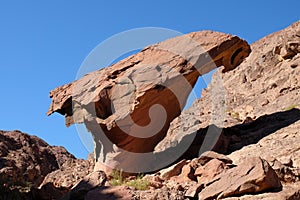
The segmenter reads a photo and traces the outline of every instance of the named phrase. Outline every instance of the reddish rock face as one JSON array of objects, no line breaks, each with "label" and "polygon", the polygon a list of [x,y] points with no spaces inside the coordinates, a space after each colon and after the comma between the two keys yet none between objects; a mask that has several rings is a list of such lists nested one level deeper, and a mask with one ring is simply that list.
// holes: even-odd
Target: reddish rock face
[{"label": "reddish rock face", "polygon": [[44,141],[37,137],[26,134],[19,131],[0,131],[0,179],[6,183],[6,185],[15,185],[20,184],[20,186],[39,186],[47,174],[58,169],[66,162],[75,158],[72,154],[68,153],[63,147],[51,146]]},{"label": "reddish rock face", "polygon": [[[113,157],[117,164],[124,163],[124,155],[119,161],[113,154],[107,156],[108,152],[117,153],[113,147],[114,143],[119,150],[134,153],[151,153],[159,142],[165,137],[171,121],[180,114],[192,89],[196,82],[198,77],[220,66],[224,66],[223,72],[231,70],[238,66],[250,52],[249,44],[235,36],[211,31],[201,31],[192,33],[178,37],[147,47],[140,52],[109,67],[89,74],[74,82],[54,89],[49,95],[53,100],[47,115],[57,112],[65,116],[67,126],[76,123],[84,123],[95,139],[96,146],[95,150],[96,158],[100,160],[100,151],[104,152],[104,156]],[[127,162],[131,165],[136,162],[134,158]],[[126,166],[120,166],[125,170]]]},{"label": "reddish rock face", "polygon": [[281,184],[276,173],[269,165],[266,161],[256,157],[257,158],[249,158],[238,166],[218,175],[209,183],[206,184],[209,185],[201,191],[198,198],[203,200],[224,198],[232,196],[237,196],[249,193],[252,194],[270,190],[279,189],[281,188]]}]

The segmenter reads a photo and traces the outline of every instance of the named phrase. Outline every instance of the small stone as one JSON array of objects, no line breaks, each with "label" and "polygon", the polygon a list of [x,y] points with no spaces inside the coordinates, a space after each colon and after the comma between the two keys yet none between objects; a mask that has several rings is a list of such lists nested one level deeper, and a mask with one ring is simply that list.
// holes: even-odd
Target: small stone
[{"label": "small stone", "polygon": [[174,176],[176,176],[180,174],[181,172],[182,167],[188,162],[185,160],[181,160],[181,161],[165,169],[163,169],[159,172],[160,176],[163,180],[167,180]]},{"label": "small stone", "polygon": [[195,172],[194,174],[197,178],[197,182],[201,184],[205,184],[211,181],[214,177],[228,169],[228,166],[223,162],[217,159],[214,159],[210,161],[203,166],[198,167]]}]

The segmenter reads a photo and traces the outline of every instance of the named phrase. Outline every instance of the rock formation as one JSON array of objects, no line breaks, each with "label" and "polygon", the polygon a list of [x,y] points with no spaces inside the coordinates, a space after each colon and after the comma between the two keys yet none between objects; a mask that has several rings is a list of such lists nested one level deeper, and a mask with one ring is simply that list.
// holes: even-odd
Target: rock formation
[{"label": "rock formation", "polygon": [[[145,48],[139,53],[101,70],[93,72],[72,83],[54,89],[49,95],[53,100],[47,115],[57,112],[65,116],[67,126],[76,123],[84,123],[94,137],[96,158],[103,162],[112,157],[118,168],[131,172],[142,172],[154,170],[147,165],[143,168],[141,164],[139,169],[132,169],[132,163],[142,163],[139,157],[134,153],[152,153],[155,147],[165,136],[171,121],[180,114],[192,89],[200,75],[204,74],[219,66],[224,66],[223,72],[231,70],[238,66],[250,52],[249,44],[235,36],[211,31],[201,31],[192,33],[171,39]],[[117,157],[114,153],[120,152],[124,153]],[[100,150],[101,155],[105,157],[100,159]]]},{"label": "rock formation", "polygon": [[[235,164],[240,164],[250,157],[259,156],[266,160],[275,171],[283,184],[283,191],[275,194],[269,193],[262,195],[245,195],[244,197],[232,199],[258,199],[262,198],[279,199],[300,199],[299,182],[299,161],[300,153],[299,149],[300,139],[299,129],[300,111],[300,78],[300,48],[300,20],[285,29],[265,37],[251,45],[252,52],[239,67],[225,74],[218,70],[214,75],[211,84],[203,91],[200,99],[196,100],[191,108],[183,111],[181,115],[172,121],[166,137],[156,146],[155,151],[159,152],[171,150],[174,146],[191,144],[181,159],[189,159],[199,156],[204,150],[212,150],[229,155]],[[221,126],[213,125],[215,108],[224,107],[218,110],[222,121]],[[225,95],[219,96],[211,96],[220,90],[224,91]],[[221,78],[223,85],[218,84]]]},{"label": "rock formation", "polygon": [[9,185],[12,183],[18,182],[21,184],[28,184],[34,186],[39,186],[47,174],[58,169],[66,162],[75,158],[72,154],[68,153],[63,147],[50,146],[44,141],[35,136],[31,136],[27,134],[22,133],[16,130],[17,131],[0,131],[0,175],[2,180],[5,180],[6,184]]},{"label": "rock formation", "polygon": [[[206,150],[214,149],[222,153],[229,153],[249,144],[256,143],[262,138],[286,126],[293,124],[299,120],[300,97],[299,93],[300,83],[299,68],[300,56],[299,52],[300,38],[298,32],[300,28],[300,21],[281,31],[272,34],[256,42],[251,45],[252,52],[239,67],[225,74],[218,70],[214,75],[212,81],[208,88],[203,90],[201,98],[196,100],[191,108],[183,111],[181,115],[172,121],[166,137],[156,146],[155,151],[158,152],[172,148],[173,144],[178,144],[183,143],[190,137],[195,140],[192,146],[200,146],[206,132],[209,132],[215,139]],[[286,60],[286,52],[290,52],[288,44],[292,44],[296,47]],[[213,124],[216,111],[221,123],[217,124]],[[214,94],[224,92],[222,97]],[[223,84],[219,84],[221,79]],[[195,150],[199,152],[200,148]],[[267,123],[271,121],[274,123]]]},{"label": "rock formation", "polygon": [[[0,131],[0,199],[104,199],[138,200],[143,199],[170,200],[199,199],[251,200],[263,199],[278,200],[300,200],[300,97],[299,93],[300,83],[300,20],[285,29],[265,37],[251,45],[252,53],[236,68],[224,74],[220,68],[215,74],[209,86],[203,91],[200,99],[196,100],[192,106],[173,119],[165,136],[153,147],[156,155],[166,152],[170,155],[181,146],[188,146],[176,161],[168,167],[140,178],[147,183],[145,190],[137,190],[134,186],[126,184],[126,180],[139,184],[135,176],[121,177],[120,185],[116,186],[112,182],[116,177],[94,169],[95,162],[91,153],[87,160],[76,159],[62,147],[52,147],[39,138],[16,131]],[[75,113],[70,106],[73,98],[75,83],[53,90],[53,103],[50,110],[66,114],[67,124],[87,121],[96,117],[78,109],[84,104],[74,104]],[[154,60],[159,62],[165,59],[174,65],[181,75],[191,81],[195,73],[189,59],[184,65],[178,56],[168,57],[169,53],[162,50],[155,50],[155,45],[147,48],[140,53],[121,62],[125,63],[140,59],[140,62],[149,59],[147,51],[156,52]],[[107,119],[96,120],[97,125],[102,123],[106,131],[113,130],[118,123],[127,113],[126,107],[125,110],[115,111]],[[131,68],[142,73],[137,67],[138,62],[123,71],[115,72],[114,77],[117,82],[113,82],[111,76],[104,81],[94,77],[93,81],[84,83],[79,80],[80,84],[101,85],[110,80],[113,88],[121,82],[118,77],[122,76]],[[112,97],[108,91],[97,96],[98,90],[94,88],[96,92],[94,102],[98,114],[108,112],[100,105],[107,105],[105,97]],[[139,100],[148,98],[156,88],[150,89],[143,85],[144,91],[136,90],[140,96]],[[139,105],[146,106],[143,102],[137,105],[132,101],[132,113],[140,109]],[[76,99],[89,95],[89,91],[78,91]],[[113,73],[107,68],[94,73],[105,74]],[[121,66],[119,62],[111,67]],[[160,102],[160,98],[156,97],[155,102]],[[208,46],[214,43],[206,41]],[[163,52],[164,58],[158,58]],[[119,147],[112,145],[113,150]],[[192,33],[196,37],[197,33]]]},{"label": "rock formation", "polygon": [[[88,161],[77,159],[62,147],[48,145],[46,142],[37,137],[26,134],[16,130],[17,131],[0,131],[0,188],[1,192],[0,199],[24,199],[36,197],[36,199],[48,197],[59,197],[66,193],[69,186],[73,186],[75,181],[80,180],[90,172],[86,169],[90,167],[82,164]],[[52,178],[50,182],[47,177],[58,170],[63,170],[68,163],[72,163],[74,167],[79,162],[81,166],[80,175],[76,177],[73,176],[73,180],[62,179],[61,174]],[[77,169],[72,167],[68,170],[67,174],[76,174]],[[60,184],[55,186],[55,179],[63,181]],[[37,189],[43,181],[46,184],[42,184],[41,189]],[[69,185],[64,185],[64,182],[69,182]],[[93,164],[90,168],[93,169]],[[43,190],[48,190],[43,193]]]}]

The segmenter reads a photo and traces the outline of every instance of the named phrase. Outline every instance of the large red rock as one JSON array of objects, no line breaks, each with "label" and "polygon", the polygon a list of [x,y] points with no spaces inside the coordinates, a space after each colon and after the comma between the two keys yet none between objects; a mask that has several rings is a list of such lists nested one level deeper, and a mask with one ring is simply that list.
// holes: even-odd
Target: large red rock
[{"label": "large red rock", "polygon": [[[114,165],[118,165],[125,170],[134,170],[128,168],[138,162],[135,157],[129,158],[122,154],[118,157],[112,153],[119,151],[134,153],[151,153],[159,142],[165,137],[171,121],[180,114],[193,87],[200,76],[220,66],[224,66],[223,72],[231,70],[238,66],[250,52],[249,44],[238,37],[222,33],[209,31],[201,31],[192,33],[167,40],[163,42],[147,47],[140,52],[121,61],[109,67],[91,73],[72,83],[61,86],[50,92],[52,102],[47,115],[57,112],[65,116],[67,126],[76,123],[84,123],[93,135],[95,142],[95,148],[96,158],[105,161],[109,157],[113,158]],[[100,150],[105,157],[100,159]],[[112,154],[107,157],[107,153]]]},{"label": "large red rock", "polygon": [[204,189],[199,193],[199,197],[201,200],[216,199],[234,196],[240,196],[244,194],[253,194],[268,191],[281,189],[282,186],[278,177],[274,170],[270,167],[268,163],[260,158],[254,157],[248,159],[236,167],[228,170],[225,172],[220,174],[210,181]]}]

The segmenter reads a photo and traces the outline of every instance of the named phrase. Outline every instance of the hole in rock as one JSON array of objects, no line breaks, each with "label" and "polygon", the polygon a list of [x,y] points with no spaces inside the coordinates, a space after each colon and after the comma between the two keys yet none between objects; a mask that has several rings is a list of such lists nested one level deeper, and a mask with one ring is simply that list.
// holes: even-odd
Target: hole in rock
[{"label": "hole in rock", "polygon": [[202,90],[206,88],[207,88],[207,86],[211,81],[213,73],[217,70],[215,69],[206,74],[202,76],[199,76],[195,85],[187,100],[186,104],[183,110],[185,110],[191,107],[195,100],[201,97]]}]

